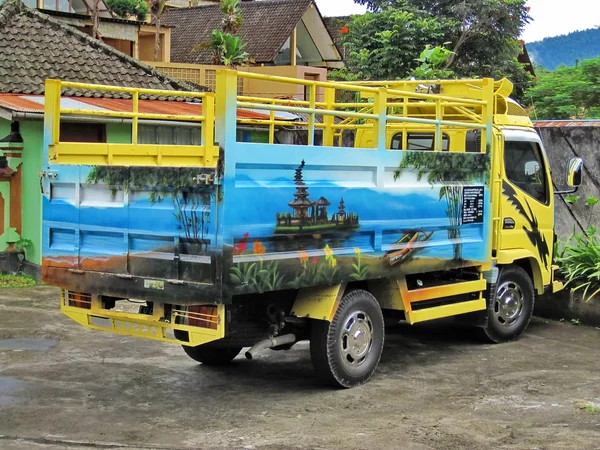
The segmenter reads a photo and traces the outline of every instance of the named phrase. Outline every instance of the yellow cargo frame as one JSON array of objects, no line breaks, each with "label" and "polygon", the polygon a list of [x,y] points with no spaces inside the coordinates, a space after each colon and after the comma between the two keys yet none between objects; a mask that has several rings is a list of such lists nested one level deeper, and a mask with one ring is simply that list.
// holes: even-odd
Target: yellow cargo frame
[{"label": "yellow cargo frame", "polygon": [[[66,82],[58,80],[47,80],[45,90],[44,132],[48,140],[48,161],[53,164],[140,166],[169,166],[176,167],[189,166],[216,167],[219,155],[219,147],[214,144],[214,116],[215,94],[208,92],[178,92],[172,91],[97,85],[84,83]],[[130,144],[100,143],[70,143],[60,141],[60,121],[62,115],[131,119],[132,123]],[[151,120],[180,121],[197,122],[201,133],[201,146],[177,145],[154,145],[138,143],[138,134],[139,120]],[[74,89],[120,93],[130,95],[132,99],[132,112],[88,110],[61,107],[61,91],[67,89]],[[147,114],[139,111],[140,95],[189,98],[201,101],[202,115]]]},{"label": "yellow cargo frame", "polygon": [[[268,119],[237,118],[237,124],[267,127],[269,131],[269,143],[275,143],[275,130],[280,127],[306,127],[308,131],[307,145],[314,145],[314,131],[319,128],[323,130],[323,146],[332,146],[345,130],[371,130],[373,138],[370,142],[370,148],[386,149],[386,129],[410,125],[429,126],[435,129],[435,150],[441,150],[442,126],[484,130],[481,149],[483,153],[491,143],[495,100],[501,102],[508,80],[496,85],[492,79],[437,81],[422,81],[418,83],[435,83],[455,96],[419,92],[414,82],[380,84],[322,82],[224,70],[217,70],[217,92],[185,92],[108,86],[52,80],[46,80],[44,133],[50,164],[142,166],[201,167],[215,168],[219,155],[219,147],[215,143],[215,136],[224,136],[219,127],[229,126],[221,120],[215,121],[215,106],[217,113],[235,100],[236,107],[265,111]],[[131,119],[131,143],[88,143],[60,142],[60,124],[62,116],[93,117]],[[154,145],[138,143],[139,120],[185,121],[198,123],[201,140],[201,146],[181,145]],[[120,93],[132,96],[132,112],[87,110],[61,107],[61,91],[67,89]],[[310,92],[310,99],[306,101],[243,96],[237,96],[237,78],[260,80],[306,87]],[[140,112],[140,96],[191,98],[201,102],[202,113],[197,115],[149,114]],[[284,120],[276,117],[276,112],[301,113],[309,117],[306,121]],[[340,92],[354,92],[361,100],[351,103],[336,101]],[[317,101],[317,96],[322,96],[324,101]]]}]

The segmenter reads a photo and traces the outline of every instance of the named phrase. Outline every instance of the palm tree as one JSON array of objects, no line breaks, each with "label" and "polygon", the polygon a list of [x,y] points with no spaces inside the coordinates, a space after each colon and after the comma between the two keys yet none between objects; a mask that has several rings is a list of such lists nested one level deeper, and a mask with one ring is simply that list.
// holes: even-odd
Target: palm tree
[{"label": "palm tree", "polygon": [[165,10],[167,0],[150,0],[150,8],[151,16],[155,24],[155,33],[154,56],[154,61],[158,61],[160,49],[160,41],[161,21],[161,17]]},{"label": "palm tree", "polygon": [[213,29],[210,41],[196,45],[192,50],[195,51],[206,48],[211,48],[213,51],[213,63],[217,65],[222,64],[226,66],[234,67],[246,64],[249,56],[245,49],[247,45],[237,34],[243,22],[240,6],[240,0],[220,0],[220,9],[223,16],[221,23],[221,29]]},{"label": "palm tree", "polygon": [[489,172],[489,159],[487,154],[461,154],[445,152],[421,151],[414,151],[405,153],[398,169],[393,175],[396,180],[401,174],[402,170],[411,169],[416,170],[419,182],[425,175],[431,185],[440,184],[439,201],[445,199],[447,207],[446,212],[450,222],[450,227],[448,231],[448,236],[454,247],[454,260],[462,260],[462,246],[460,242],[462,217],[462,193],[464,184],[477,180],[487,180]]}]

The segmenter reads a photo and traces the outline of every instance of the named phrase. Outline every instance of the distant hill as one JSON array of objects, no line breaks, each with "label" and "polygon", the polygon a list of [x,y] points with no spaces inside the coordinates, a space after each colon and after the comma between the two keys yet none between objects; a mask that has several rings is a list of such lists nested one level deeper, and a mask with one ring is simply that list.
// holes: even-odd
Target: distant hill
[{"label": "distant hill", "polygon": [[541,66],[550,70],[554,70],[562,64],[569,66],[574,66],[577,60],[590,59],[600,57],[600,28],[595,28],[571,33],[567,35],[563,35],[544,39],[544,40],[526,44],[530,56],[537,67]]}]

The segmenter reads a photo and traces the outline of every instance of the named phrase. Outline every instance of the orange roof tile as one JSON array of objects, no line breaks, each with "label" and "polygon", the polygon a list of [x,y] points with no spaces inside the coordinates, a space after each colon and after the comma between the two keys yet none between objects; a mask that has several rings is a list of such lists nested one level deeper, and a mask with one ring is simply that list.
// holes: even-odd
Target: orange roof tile
[{"label": "orange roof tile", "polygon": [[[143,113],[174,115],[202,115],[202,108],[200,104],[183,102],[151,100],[139,100],[139,111]],[[132,100],[101,98],[62,97],[63,103],[68,102],[68,107],[78,109],[92,109],[96,110],[101,109],[118,112],[132,112]],[[44,114],[44,97],[40,95],[0,94],[0,107],[15,112],[35,113]],[[244,109],[238,109],[236,117],[245,119],[268,120],[270,114]],[[280,115],[276,114],[276,120],[293,120],[285,113]]]}]

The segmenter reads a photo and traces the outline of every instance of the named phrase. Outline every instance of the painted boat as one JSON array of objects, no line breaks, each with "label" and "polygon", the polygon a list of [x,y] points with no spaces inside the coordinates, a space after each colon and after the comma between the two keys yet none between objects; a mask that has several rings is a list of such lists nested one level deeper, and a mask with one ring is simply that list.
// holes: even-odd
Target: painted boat
[{"label": "painted boat", "polygon": [[428,233],[422,230],[417,231],[411,231],[404,233],[402,237],[394,245],[405,245],[404,247],[398,250],[394,250],[387,253],[383,256],[389,263],[392,266],[402,263],[411,255],[416,251],[424,247],[415,245],[418,243],[424,242],[430,239],[434,232]]}]

